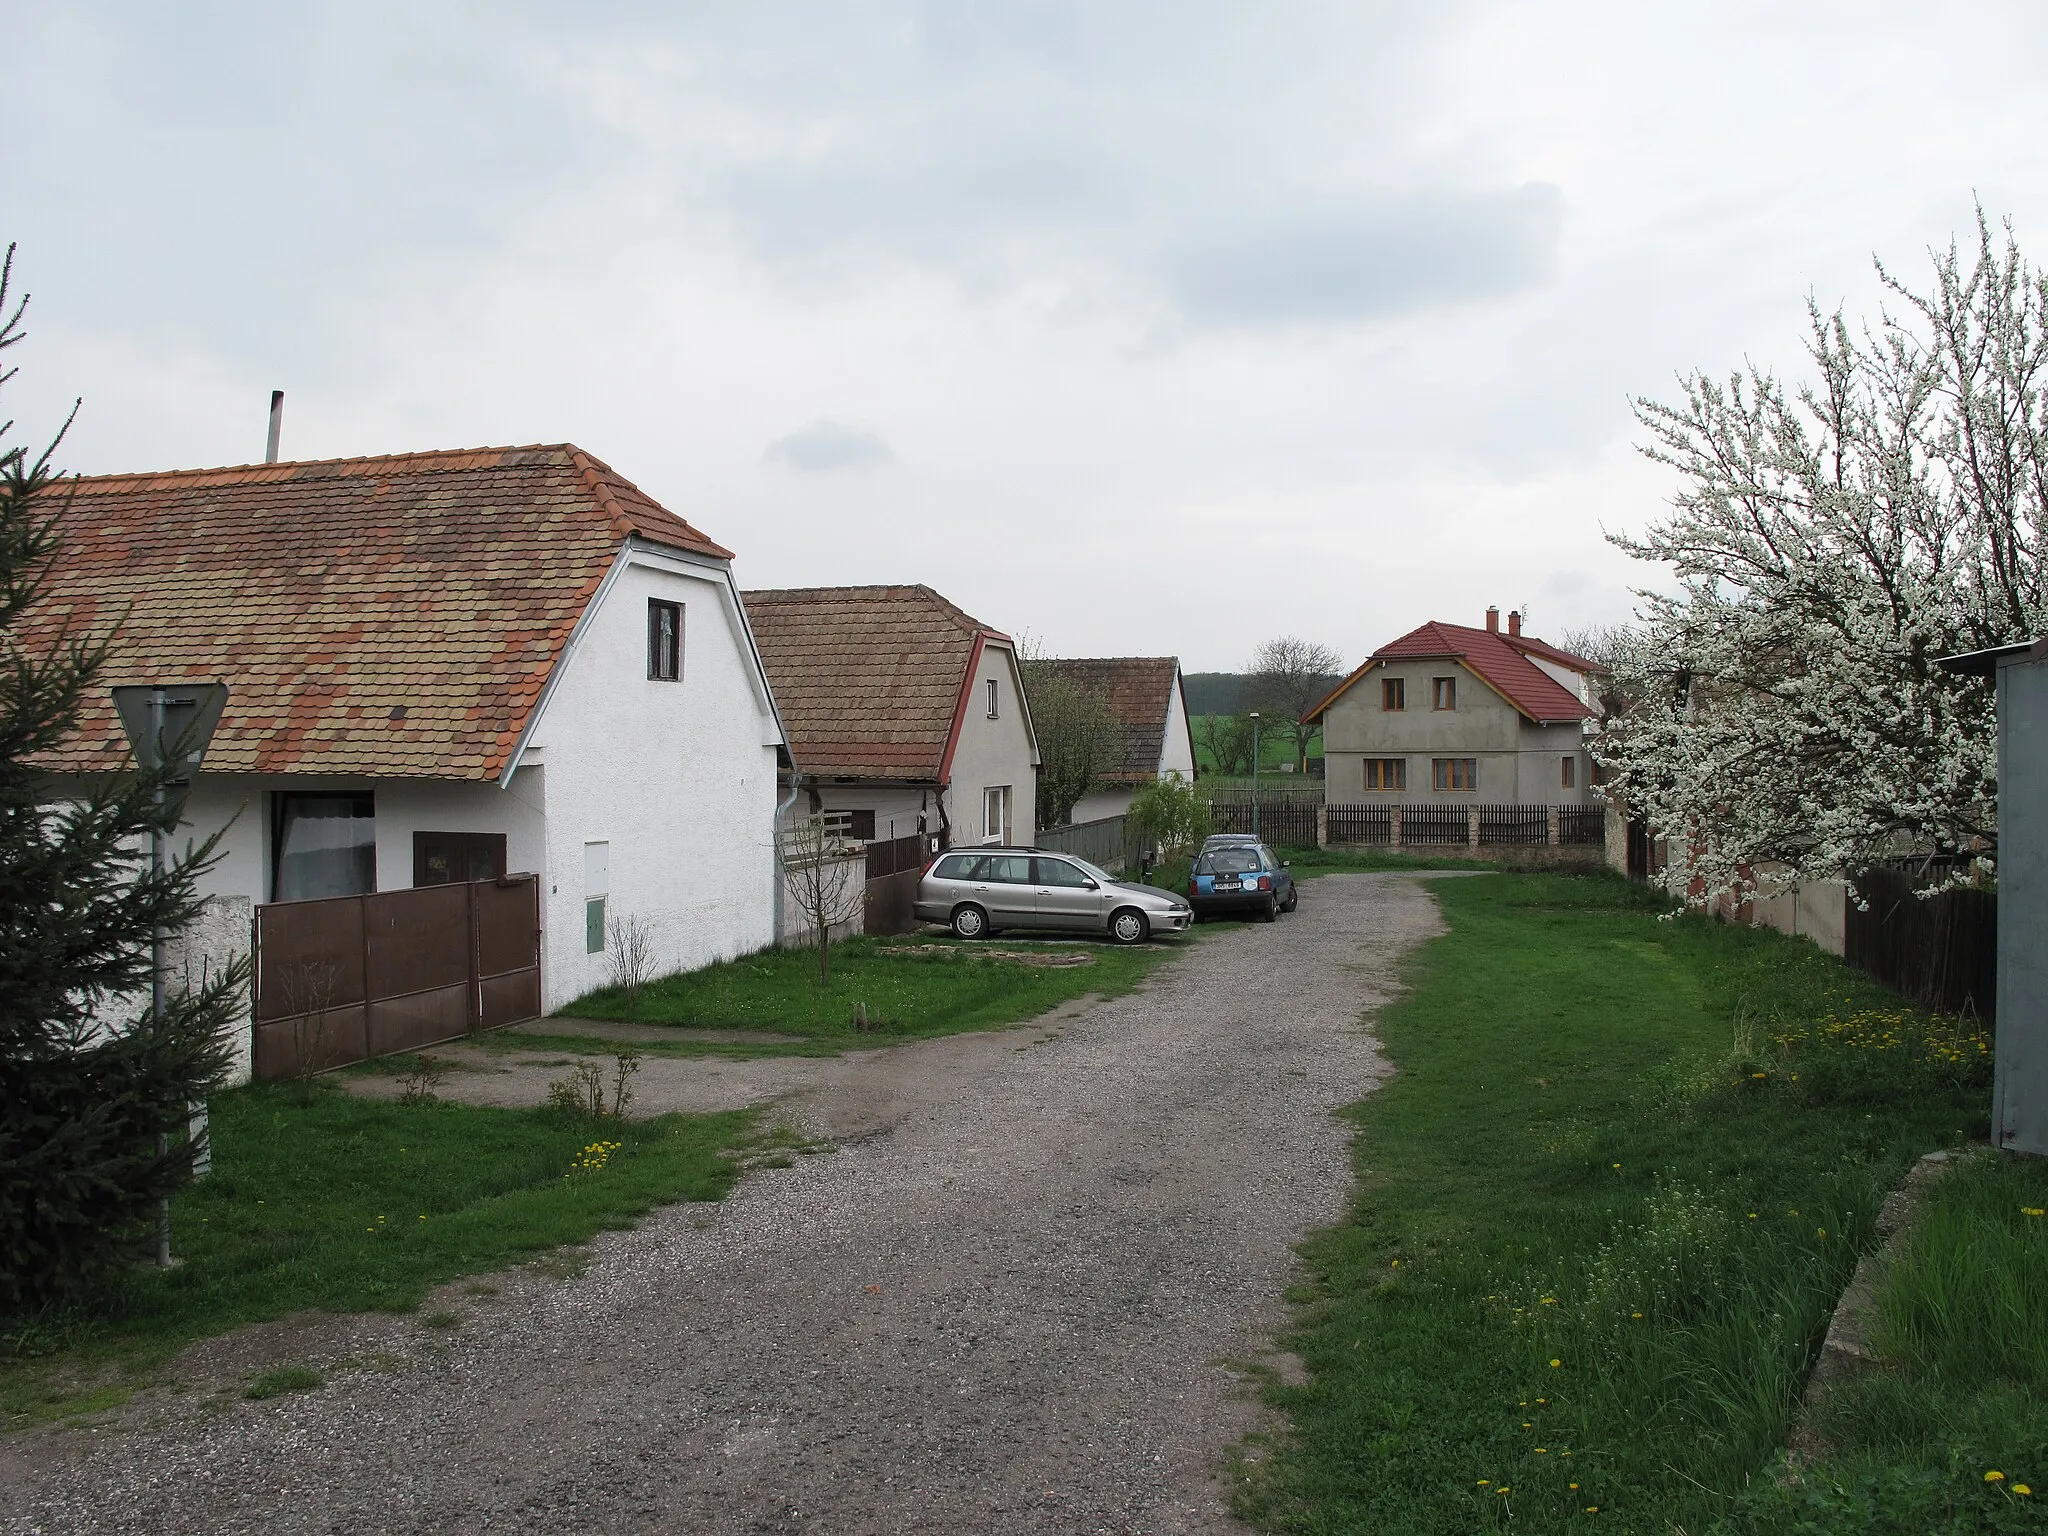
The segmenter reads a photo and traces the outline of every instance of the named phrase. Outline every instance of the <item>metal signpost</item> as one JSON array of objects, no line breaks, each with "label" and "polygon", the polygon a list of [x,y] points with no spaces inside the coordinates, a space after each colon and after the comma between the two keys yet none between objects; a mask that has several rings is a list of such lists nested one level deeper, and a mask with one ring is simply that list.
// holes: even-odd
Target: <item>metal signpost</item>
[{"label": "metal signpost", "polygon": [[[156,791],[156,804],[165,804],[167,787],[187,787],[197,772],[229,695],[225,682],[118,686],[112,689],[114,703],[139,766],[147,772],[168,764],[171,770]],[[168,935],[160,926],[152,934],[151,1017],[160,1025],[166,1006],[165,949]],[[168,1201],[166,1197],[159,1214],[158,1259],[160,1267],[171,1267]],[[151,869],[160,877],[164,867],[164,836],[160,825],[151,835]],[[206,1105],[193,1105],[190,1137],[204,1149],[206,1129]],[[211,1159],[204,1152],[196,1171],[203,1174]],[[168,1152],[168,1135],[159,1135],[159,1153]]]}]

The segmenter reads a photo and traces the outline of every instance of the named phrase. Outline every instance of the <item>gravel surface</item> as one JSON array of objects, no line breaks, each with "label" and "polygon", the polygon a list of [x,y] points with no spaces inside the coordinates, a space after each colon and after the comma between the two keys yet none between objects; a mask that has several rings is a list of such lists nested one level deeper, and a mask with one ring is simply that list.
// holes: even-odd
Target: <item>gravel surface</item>
[{"label": "gravel surface", "polygon": [[1413,877],[1356,875],[1310,881],[1294,916],[1204,936],[1135,995],[1095,1005],[1040,1030],[993,1035],[980,1073],[866,1140],[747,1176],[722,1204],[673,1207],[596,1244],[581,1278],[506,1275],[496,1296],[452,1287],[463,1325],[431,1332],[417,1319],[321,1319],[320,1357],[358,1362],[317,1391],[257,1402],[160,1394],[99,1428],[38,1429],[0,1441],[0,1527],[9,1532],[902,1532],[1179,1532],[1232,1530],[1225,1480],[1231,1449],[1266,1421],[1254,1395],[1257,1371],[1293,1366],[1271,1352],[1299,1237],[1341,1214],[1350,1182],[1345,1125],[1330,1112],[1373,1088],[1385,1069],[1358,1018],[1388,995],[1392,961],[1439,928],[1434,904]]}]

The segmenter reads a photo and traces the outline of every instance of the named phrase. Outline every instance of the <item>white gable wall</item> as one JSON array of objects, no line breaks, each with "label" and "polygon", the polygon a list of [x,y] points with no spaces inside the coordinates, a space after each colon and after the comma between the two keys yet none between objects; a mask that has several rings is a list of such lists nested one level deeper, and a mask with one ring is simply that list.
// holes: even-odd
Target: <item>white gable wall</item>
[{"label": "white gable wall", "polygon": [[[990,642],[981,647],[953,758],[945,802],[953,846],[971,846],[985,841],[984,794],[989,786],[1011,787],[1011,839],[1028,844],[1035,835],[1035,756],[1014,655],[1008,646]],[[988,719],[988,684],[997,684],[998,718]]]},{"label": "white gable wall", "polygon": [[1196,765],[1190,724],[1185,707],[1181,674],[1176,666],[1169,703],[1158,773],[1161,779],[1176,771],[1191,782],[1196,776]]},{"label": "white gable wall", "polygon": [[[535,766],[545,767],[544,1004],[552,1011],[609,980],[608,958],[586,947],[587,844],[608,844],[608,923],[637,917],[652,933],[657,974],[687,969],[764,947],[773,941],[773,817],[776,800],[776,726],[725,565],[630,546],[587,614],[545,697],[506,794]],[[656,597],[684,607],[682,678],[676,682],[647,678],[648,602]]]}]

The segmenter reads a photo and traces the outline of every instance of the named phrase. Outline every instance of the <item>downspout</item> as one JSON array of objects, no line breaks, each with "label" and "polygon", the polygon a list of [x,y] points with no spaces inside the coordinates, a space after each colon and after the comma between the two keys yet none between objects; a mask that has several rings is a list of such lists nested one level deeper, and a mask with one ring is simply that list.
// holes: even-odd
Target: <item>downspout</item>
[{"label": "downspout", "polygon": [[788,796],[777,805],[771,824],[771,859],[773,886],[773,931],[771,947],[780,946],[784,929],[785,883],[780,862],[780,824],[784,816],[794,803],[801,787],[801,774],[793,769]]}]

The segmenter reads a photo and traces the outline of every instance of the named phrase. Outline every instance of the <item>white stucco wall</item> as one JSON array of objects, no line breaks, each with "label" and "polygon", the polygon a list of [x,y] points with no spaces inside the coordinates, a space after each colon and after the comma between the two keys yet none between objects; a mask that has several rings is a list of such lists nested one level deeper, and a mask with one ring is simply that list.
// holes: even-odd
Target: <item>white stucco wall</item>
[{"label": "white stucco wall", "polygon": [[[1011,839],[1026,844],[1035,837],[1035,757],[1014,656],[1009,647],[991,643],[982,648],[952,764],[946,802],[954,846],[974,845],[984,841],[984,792],[989,786],[1008,785],[1011,789]],[[990,680],[997,682],[999,703],[997,719],[987,719],[987,686]]]},{"label": "white stucco wall", "polygon": [[[516,794],[527,773],[540,766],[545,780],[544,1003],[552,1011],[609,979],[607,956],[587,954],[585,944],[586,844],[609,845],[609,915],[613,922],[635,915],[652,930],[658,972],[690,969],[772,944],[776,872],[772,839],[778,730],[753,664],[738,603],[723,566],[635,547],[594,602],[554,679],[505,794]],[[672,682],[647,679],[647,604],[652,597],[682,603],[685,615],[682,678]]]}]

